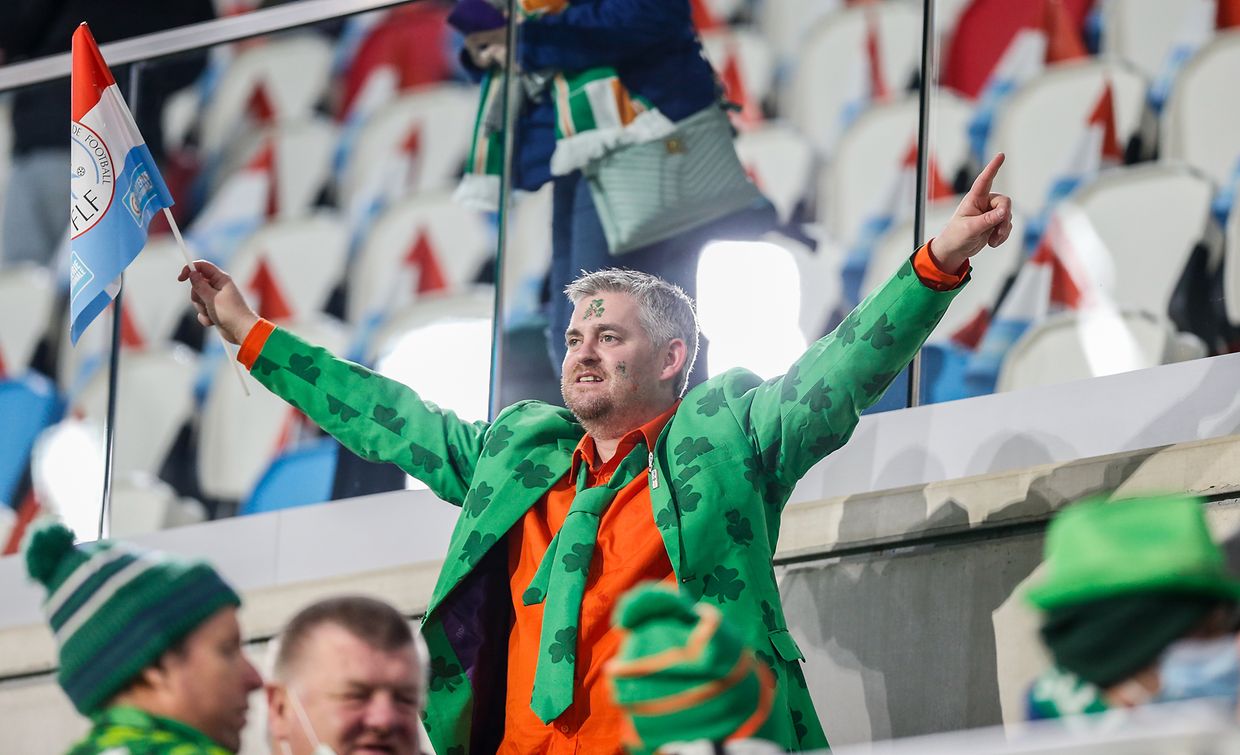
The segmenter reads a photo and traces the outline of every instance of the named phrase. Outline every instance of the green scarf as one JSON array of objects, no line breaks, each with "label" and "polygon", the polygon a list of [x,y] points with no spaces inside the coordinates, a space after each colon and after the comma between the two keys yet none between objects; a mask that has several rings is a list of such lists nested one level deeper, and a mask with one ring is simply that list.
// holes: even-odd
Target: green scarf
[{"label": "green scarf", "polygon": [[[526,98],[552,95],[556,116],[556,147],[551,159],[551,174],[560,176],[572,173],[624,146],[656,140],[670,135],[676,126],[645,98],[629,93],[612,67],[599,67],[573,72],[523,72],[518,90]],[[484,211],[497,210],[504,145],[502,99],[503,71],[493,68],[484,74],[466,173],[455,195],[457,201]],[[568,0],[521,0],[522,16],[528,18],[563,12]]]}]

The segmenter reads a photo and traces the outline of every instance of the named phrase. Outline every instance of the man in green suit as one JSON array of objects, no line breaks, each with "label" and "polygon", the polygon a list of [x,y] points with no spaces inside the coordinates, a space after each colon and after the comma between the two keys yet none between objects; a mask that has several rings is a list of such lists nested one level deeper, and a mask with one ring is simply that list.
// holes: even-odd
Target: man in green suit
[{"label": "man in green suit", "polygon": [[681,395],[697,349],[698,331],[692,303],[680,290],[648,274],[604,270],[581,277],[567,291],[575,306],[561,378],[567,410],[535,401],[519,401],[488,422],[468,423],[418,397],[411,389],[310,345],[254,315],[228,276],[207,263],[182,271],[202,325],[218,325],[256,378],[362,457],[394,463],[426,483],[437,496],[463,508],[422,627],[431,660],[426,728],[437,753],[621,752],[622,715],[607,693],[603,667],[620,643],[609,621],[619,595],[643,580],[674,583],[689,599],[712,602],[771,670],[777,687],[770,715],[756,735],[793,751],[826,746],[800,667],[803,656],[786,627],[772,564],[782,510],[797,482],[812,466],[848,440],[863,409],[875,402],[921,346],[968,275],[970,256],[1006,240],[1011,228],[1010,200],[989,190],[1002,161],[1000,154],[983,170],[948,225],[828,335],[813,344],[782,378],[765,381],[742,369],[730,370]]}]

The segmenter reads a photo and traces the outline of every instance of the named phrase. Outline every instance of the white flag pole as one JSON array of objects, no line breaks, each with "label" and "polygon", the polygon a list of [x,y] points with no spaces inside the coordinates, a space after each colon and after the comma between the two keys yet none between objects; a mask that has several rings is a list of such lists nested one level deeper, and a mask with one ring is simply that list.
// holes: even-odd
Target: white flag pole
[{"label": "white flag pole", "polygon": [[[189,252],[178,225],[169,208],[165,207],[163,211],[187,266],[192,270],[197,271],[197,268]],[[217,325],[215,331],[225,352],[226,357],[232,364],[235,373],[245,395],[249,398],[250,392],[239,365],[231,351],[228,343]]]}]

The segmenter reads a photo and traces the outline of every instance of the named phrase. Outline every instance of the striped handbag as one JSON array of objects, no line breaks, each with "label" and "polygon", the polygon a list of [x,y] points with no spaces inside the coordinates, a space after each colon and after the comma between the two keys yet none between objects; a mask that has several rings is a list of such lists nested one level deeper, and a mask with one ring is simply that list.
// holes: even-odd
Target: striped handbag
[{"label": "striped handbag", "polygon": [[712,105],[678,122],[672,134],[653,141],[628,145],[588,164],[583,170],[612,255],[622,255],[764,201],[761,193],[747,176],[734,149],[732,127],[722,106]]}]

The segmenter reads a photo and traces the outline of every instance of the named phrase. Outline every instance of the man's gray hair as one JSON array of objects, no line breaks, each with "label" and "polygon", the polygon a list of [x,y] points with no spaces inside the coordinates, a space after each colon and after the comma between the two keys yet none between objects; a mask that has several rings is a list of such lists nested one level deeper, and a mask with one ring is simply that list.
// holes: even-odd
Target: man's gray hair
[{"label": "man's gray hair", "polygon": [[640,322],[647,334],[658,348],[675,339],[680,339],[687,345],[687,359],[677,382],[677,395],[683,395],[699,350],[699,327],[693,300],[679,287],[651,274],[627,269],[610,268],[590,273],[585,272],[566,287],[564,293],[574,306],[583,299],[604,292],[628,294],[637,303]]}]

